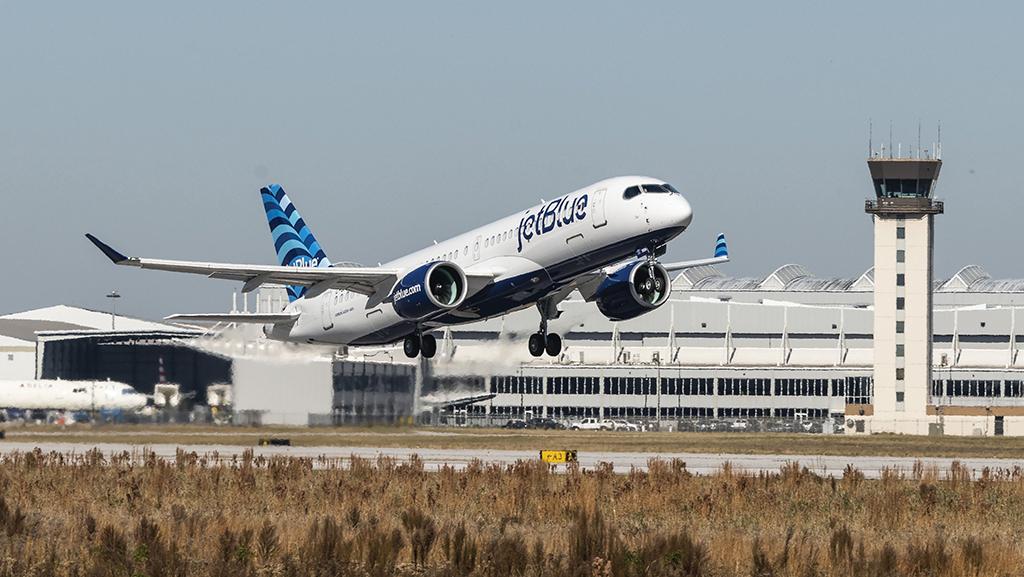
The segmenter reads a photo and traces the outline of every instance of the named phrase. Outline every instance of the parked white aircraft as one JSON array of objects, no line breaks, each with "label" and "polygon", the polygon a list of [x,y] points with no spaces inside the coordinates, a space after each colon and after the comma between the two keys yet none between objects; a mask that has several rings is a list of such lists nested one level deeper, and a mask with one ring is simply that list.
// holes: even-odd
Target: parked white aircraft
[{"label": "parked white aircraft", "polygon": [[724,235],[718,237],[713,258],[663,264],[656,259],[665,253],[665,244],[687,229],[693,215],[688,201],[669,183],[650,177],[617,177],[599,182],[377,267],[332,264],[282,188],[276,184],[260,189],[280,266],[226,264],[127,257],[90,234],[85,235],[115,264],[195,274],[244,282],[243,293],[267,283],[288,285],[290,304],[280,313],[191,314],[171,315],[168,320],[264,323],[268,337],[285,341],[350,345],[380,345],[404,340],[405,355],[431,357],[436,353],[436,338],[428,332],[439,327],[480,320],[535,305],[540,313],[539,331],[529,337],[529,351],[535,356],[560,354],[561,337],[547,331],[548,320],[559,317],[558,304],[575,289],[613,320],[631,319],[666,303],[670,289],[670,272],[729,260]]},{"label": "parked white aircraft", "polygon": [[21,381],[0,381],[0,408],[32,410],[79,411],[110,410],[136,410],[145,406],[148,398],[129,385],[114,381],[29,380]]}]

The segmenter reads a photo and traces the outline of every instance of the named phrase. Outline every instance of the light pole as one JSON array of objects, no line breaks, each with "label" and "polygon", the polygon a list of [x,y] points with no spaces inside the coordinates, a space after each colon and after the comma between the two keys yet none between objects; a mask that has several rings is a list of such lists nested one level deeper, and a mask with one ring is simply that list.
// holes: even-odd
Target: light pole
[{"label": "light pole", "polygon": [[111,331],[115,330],[116,309],[116,305],[117,299],[121,298],[121,295],[115,289],[106,295],[106,298],[111,299],[112,304],[111,321]]}]

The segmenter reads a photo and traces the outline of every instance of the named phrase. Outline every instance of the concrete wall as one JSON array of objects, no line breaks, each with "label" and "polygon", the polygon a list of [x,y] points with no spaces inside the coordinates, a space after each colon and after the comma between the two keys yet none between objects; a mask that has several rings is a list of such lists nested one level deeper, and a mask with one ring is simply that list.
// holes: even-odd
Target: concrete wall
[{"label": "concrete wall", "polygon": [[[874,368],[876,423],[924,418],[930,389],[932,352],[931,331],[931,288],[932,276],[931,233],[931,216],[899,219],[876,215],[874,219],[875,241]],[[901,274],[906,279],[902,286],[897,286],[897,279]],[[904,238],[899,238],[897,232],[901,227],[905,232]],[[905,329],[901,332],[896,327],[902,322]],[[896,304],[901,298],[904,304],[902,309]],[[904,254],[903,260],[897,258],[899,254]]]},{"label": "concrete wall", "polygon": [[0,380],[18,380],[35,378],[36,365],[35,360],[35,343],[20,340],[0,335]]}]

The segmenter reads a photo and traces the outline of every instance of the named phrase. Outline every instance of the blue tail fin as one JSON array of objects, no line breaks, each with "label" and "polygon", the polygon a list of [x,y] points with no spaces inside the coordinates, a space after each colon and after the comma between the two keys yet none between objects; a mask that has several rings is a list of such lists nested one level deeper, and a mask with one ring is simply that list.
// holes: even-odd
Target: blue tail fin
[{"label": "blue tail fin", "polygon": [[715,248],[714,257],[728,257],[728,250],[726,240],[724,233],[718,235]]},{"label": "blue tail fin", "polygon": [[[279,264],[283,266],[296,266],[329,267],[331,263],[307,225],[281,186],[277,184],[272,184],[260,190],[268,222],[273,238]],[[289,301],[293,301],[303,296],[307,287],[299,286],[287,286]]]}]

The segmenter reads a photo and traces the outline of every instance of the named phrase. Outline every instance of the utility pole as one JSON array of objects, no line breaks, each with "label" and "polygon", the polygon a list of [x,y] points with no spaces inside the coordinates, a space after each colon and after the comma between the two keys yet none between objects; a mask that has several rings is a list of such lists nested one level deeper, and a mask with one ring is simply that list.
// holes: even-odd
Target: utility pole
[{"label": "utility pole", "polygon": [[106,295],[106,298],[111,299],[112,306],[111,313],[111,331],[116,330],[116,305],[117,299],[121,298],[121,296],[116,289]]}]

